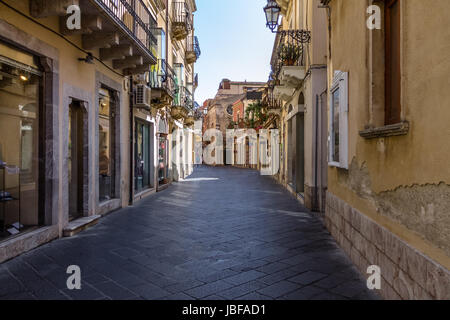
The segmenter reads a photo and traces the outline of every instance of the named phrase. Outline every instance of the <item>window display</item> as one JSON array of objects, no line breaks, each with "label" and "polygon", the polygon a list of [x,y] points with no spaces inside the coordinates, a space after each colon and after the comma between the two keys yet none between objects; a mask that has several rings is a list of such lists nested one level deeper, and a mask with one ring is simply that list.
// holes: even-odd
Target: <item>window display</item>
[{"label": "window display", "polygon": [[153,187],[152,179],[153,175],[152,173],[153,169],[153,160],[154,158],[152,149],[153,139],[152,140],[153,134],[152,135],[153,128],[150,124],[137,120],[136,123],[136,129],[135,162],[135,193],[143,192],[142,191]]},{"label": "window display", "polygon": [[[38,200],[39,178],[39,110],[41,73],[35,63],[33,56],[0,44],[0,240],[19,233],[39,224]],[[13,55],[19,61],[8,58]]]},{"label": "window display", "polygon": [[114,148],[115,126],[114,122],[115,108],[115,102],[112,93],[108,90],[104,89],[100,89],[99,108],[99,201],[102,202],[115,198],[115,181],[114,152]]},{"label": "window display", "polygon": [[159,139],[159,157],[158,162],[159,160],[158,180],[160,185],[163,185],[169,182],[167,180],[168,175],[167,160],[167,147],[168,141],[166,136],[165,135],[161,135]]}]

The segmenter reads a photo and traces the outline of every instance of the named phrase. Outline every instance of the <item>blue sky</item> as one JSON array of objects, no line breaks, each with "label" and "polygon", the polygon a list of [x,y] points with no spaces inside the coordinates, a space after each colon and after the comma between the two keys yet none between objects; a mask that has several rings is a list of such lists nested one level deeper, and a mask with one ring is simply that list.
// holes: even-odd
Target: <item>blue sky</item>
[{"label": "blue sky", "polygon": [[196,0],[198,10],[195,14],[195,32],[199,39],[202,55],[195,65],[195,72],[199,73],[199,86],[196,92],[196,101],[201,105],[206,99],[215,97],[220,81],[225,78],[235,81],[267,81],[270,70],[270,59],[274,40],[274,36],[269,29],[265,27],[266,22],[263,9],[268,0]]}]

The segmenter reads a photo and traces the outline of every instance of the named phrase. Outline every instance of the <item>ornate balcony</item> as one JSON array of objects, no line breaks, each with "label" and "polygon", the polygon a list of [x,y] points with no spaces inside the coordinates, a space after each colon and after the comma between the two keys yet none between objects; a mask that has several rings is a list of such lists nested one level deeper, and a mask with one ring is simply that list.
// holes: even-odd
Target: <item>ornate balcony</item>
[{"label": "ornate balcony", "polygon": [[165,59],[159,59],[157,64],[151,67],[150,74],[150,80],[149,85],[152,90],[151,97],[152,95],[152,105],[159,109],[171,105],[175,95],[175,80],[174,71],[167,63]]},{"label": "ornate balcony", "polygon": [[176,90],[175,98],[174,98],[172,106],[171,114],[174,119],[178,120],[182,118],[186,118],[190,115],[188,114],[193,111],[193,99],[192,94],[186,87],[182,86],[178,86]]},{"label": "ornate balcony", "polygon": [[264,93],[263,97],[262,104],[267,111],[268,112],[274,111],[277,112],[277,110],[281,109],[282,105],[282,101],[276,98],[274,91],[276,83],[276,81],[274,80],[269,80],[268,82],[268,86]]},{"label": "ornate balcony", "polygon": [[306,75],[306,65],[305,52],[307,49],[307,44],[310,40],[308,32],[299,30],[298,32],[293,30],[281,33],[277,38],[276,43],[275,54],[272,61],[272,68],[274,80],[279,81],[274,90],[275,99],[286,100],[284,101],[290,100],[296,89],[300,87],[302,84]]},{"label": "ornate balcony", "polygon": [[172,37],[176,40],[182,40],[186,38],[192,30],[193,23],[192,18],[192,12],[188,4],[184,1],[173,1],[172,6]]},{"label": "ornate balcony", "polygon": [[[55,16],[60,16],[60,32],[67,35],[82,35],[82,48],[87,51],[99,49],[101,61],[112,61],[113,68],[121,71],[125,74],[138,74],[148,71],[149,66],[157,62],[152,50],[156,45],[156,39],[152,33],[152,29],[156,27],[156,22],[153,18],[143,0],[55,0],[31,0],[30,14],[35,18],[41,18]],[[67,30],[67,9],[71,4],[79,5],[81,12],[81,29]]]},{"label": "ornate balcony", "polygon": [[194,76],[194,80],[193,87],[195,92],[195,88],[196,90],[199,84],[199,79],[198,74],[197,72]]},{"label": "ornate balcony", "polygon": [[200,56],[201,52],[198,39],[197,36],[192,35],[187,38],[186,47],[186,60],[187,64],[191,64],[196,62]]}]

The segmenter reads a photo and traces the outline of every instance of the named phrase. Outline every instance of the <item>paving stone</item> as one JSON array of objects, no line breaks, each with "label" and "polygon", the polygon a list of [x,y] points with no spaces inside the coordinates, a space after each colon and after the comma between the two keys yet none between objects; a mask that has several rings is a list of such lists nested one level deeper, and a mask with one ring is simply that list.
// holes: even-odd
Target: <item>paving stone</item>
[{"label": "paving stone", "polygon": [[131,287],[129,290],[145,299],[150,300],[159,300],[163,299],[163,298],[171,295],[169,292],[149,283],[141,285],[135,287]]},{"label": "paving stone", "polygon": [[259,268],[255,270],[262,272],[266,274],[272,274],[277,272],[291,267],[290,265],[282,263],[276,262],[275,262],[259,267]]},{"label": "paving stone", "polygon": [[201,274],[197,275],[196,279],[198,280],[206,283],[213,282],[220,280],[239,274],[239,272],[231,270],[232,269],[226,269],[228,270],[217,271],[207,274]]},{"label": "paving stone", "polygon": [[59,290],[51,286],[44,286],[39,289],[32,292],[34,297],[39,300],[68,300],[69,296],[68,295],[63,293],[62,290]]},{"label": "paving stone", "polygon": [[26,289],[18,282],[18,281],[11,276],[6,274],[0,274],[0,284],[1,282],[0,289],[0,297],[7,295],[10,295],[22,292]]},{"label": "paving stone", "polygon": [[335,274],[333,275],[327,276],[327,277],[313,284],[316,286],[319,287],[326,289],[330,289],[336,287],[346,281],[348,280],[344,277]]},{"label": "paving stone", "polygon": [[135,256],[139,256],[141,254],[139,251],[128,248],[119,248],[117,249],[111,250],[111,252],[116,254],[124,258],[130,258]]},{"label": "paving stone", "polygon": [[110,281],[111,280],[99,274],[93,274],[95,275],[91,275],[85,278],[82,279],[90,284],[94,285],[99,283],[106,282]]},{"label": "paving stone", "polygon": [[217,295],[211,295],[202,299],[203,300],[215,301],[226,300],[222,297]]},{"label": "paving stone", "polygon": [[314,296],[309,300],[349,300],[346,297],[335,294],[328,292],[327,293],[326,291]]},{"label": "paving stone", "polygon": [[164,298],[163,300],[180,300],[184,301],[189,300],[195,300],[195,299],[186,294],[182,293],[183,292],[179,292],[172,295],[170,295]]},{"label": "paving stone", "polygon": [[31,294],[32,293],[24,292],[20,292],[18,293],[14,293],[1,297],[1,300],[36,300],[38,299]]},{"label": "paving stone", "polygon": [[261,272],[253,270],[245,272],[244,272],[231,277],[225,278],[224,280],[235,285],[238,285],[249,282],[256,279],[263,277],[265,274]]},{"label": "paving stone", "polygon": [[[172,184],[170,188],[106,216],[95,226],[71,238],[64,238],[47,244],[0,265],[0,299],[125,299],[222,299],[221,293],[232,299],[254,300],[308,297],[323,289],[329,290],[312,297],[365,299],[378,298],[365,290],[365,280],[326,230],[320,220],[307,212],[282,186],[255,171],[224,167],[210,167],[202,166],[193,173],[192,178],[214,178]],[[69,265],[79,265],[82,272],[82,290],[68,291],[66,284],[68,275],[66,271]],[[304,286],[310,281],[315,281],[313,286]],[[318,274],[324,274],[323,278],[316,279]]]},{"label": "paving stone", "polygon": [[300,287],[298,285],[291,282],[285,281],[281,281],[279,282],[274,284],[257,291],[257,292],[275,299],[294,291]]},{"label": "paving stone", "polygon": [[330,292],[338,294],[347,297],[352,298],[362,293],[366,290],[367,290],[367,286],[366,283],[360,281],[354,280],[350,281],[348,281],[343,283],[335,288],[331,289]]},{"label": "paving stone", "polygon": [[283,270],[266,276],[259,279],[257,280],[268,285],[271,285],[282,280],[285,280],[292,277],[296,275],[297,273],[291,270]]},{"label": "paving stone", "polygon": [[210,295],[223,291],[232,287],[233,287],[233,284],[231,284],[222,280],[221,280],[214,282],[185,291],[185,293],[195,298],[200,299],[204,298]]},{"label": "paving stone", "polygon": [[303,273],[287,280],[303,285],[308,285],[322,279],[328,275],[320,273],[317,272],[310,271]]},{"label": "paving stone", "polygon": [[231,270],[239,272],[244,272],[252,270],[265,265],[269,264],[269,262],[264,260],[255,260],[248,262],[237,265],[230,268]]},{"label": "paving stone", "polygon": [[75,300],[94,300],[99,299],[105,297],[102,293],[92,287],[82,283],[80,291],[76,289],[72,290],[67,289],[61,290],[65,293],[64,294]]},{"label": "paving stone", "polygon": [[323,289],[312,286],[307,286],[292,292],[284,296],[283,295],[283,299],[288,300],[308,300],[317,295],[326,291]]},{"label": "paving stone", "polygon": [[236,298],[253,292],[259,289],[261,289],[267,286],[266,284],[256,281],[252,281],[232,288],[218,293],[221,297],[231,300]]},{"label": "paving stone", "polygon": [[312,258],[304,254],[301,254],[281,260],[279,262],[284,264],[288,264],[294,266],[301,264],[307,261],[311,261],[312,259]]},{"label": "paving stone", "polygon": [[185,282],[181,282],[165,287],[164,289],[172,293],[177,293],[191,289],[197,287],[204,285],[204,283],[200,281],[196,280],[192,280],[190,281]]},{"label": "paving stone", "polygon": [[95,288],[101,292],[106,296],[114,300],[124,300],[132,298],[137,297],[137,295],[115,283],[114,283],[110,281],[108,282],[101,282],[94,285]]},{"label": "paving stone", "polygon": [[262,300],[273,300],[273,298],[263,295],[257,292],[253,292],[253,293],[248,294],[240,297],[235,300],[251,300],[255,301]]}]

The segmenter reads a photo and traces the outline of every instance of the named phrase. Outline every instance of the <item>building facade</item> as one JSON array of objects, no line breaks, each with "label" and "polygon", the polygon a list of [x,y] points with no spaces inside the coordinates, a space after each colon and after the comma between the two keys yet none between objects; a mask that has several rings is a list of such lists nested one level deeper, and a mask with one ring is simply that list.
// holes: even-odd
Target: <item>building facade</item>
[{"label": "building facade", "polygon": [[[243,102],[248,104],[247,95],[260,90],[267,84],[263,82],[232,81],[228,79],[223,79],[220,84],[218,90],[214,99],[208,99],[205,103],[206,112],[203,118],[204,124],[203,130],[204,134],[208,129],[218,129],[221,133],[222,143],[221,154],[216,155],[214,150],[212,153],[216,158],[214,164],[219,165],[232,164],[231,161],[232,157],[231,154],[233,151],[231,147],[227,149],[227,130],[235,127],[233,121],[234,113],[234,105],[239,99],[243,99]],[[216,138],[212,138],[210,142],[206,141],[205,146]]]},{"label": "building facade", "polygon": [[[55,238],[70,235],[97,222],[100,217],[144,197],[173,180],[188,175],[193,169],[185,160],[191,155],[188,141],[192,140],[192,125],[193,95],[199,79],[194,73],[194,64],[200,53],[198,43],[194,36],[193,13],[196,9],[194,1],[133,1],[133,6],[127,1],[90,0],[86,1],[66,0],[48,1],[23,0],[0,2],[0,263]],[[152,82],[155,68],[160,70],[166,57],[166,69],[174,68],[174,78],[158,77],[162,86],[172,87],[171,98],[159,103],[156,90]],[[72,5],[78,5],[81,18],[79,28],[69,28],[67,8]],[[178,141],[183,139],[183,149],[174,155],[170,148],[178,143],[173,138],[175,125],[186,130],[177,132]],[[165,39],[161,30],[172,30]],[[169,58],[164,52],[174,53]]]},{"label": "building facade", "polygon": [[274,176],[282,184],[302,203],[308,208],[314,211],[323,212],[325,208],[325,194],[327,186],[327,127],[326,96],[327,92],[326,23],[327,19],[325,11],[319,8],[320,1],[288,0],[276,1],[282,15],[281,22],[278,27],[271,60],[272,72],[269,79],[268,86],[264,101],[264,106],[267,116],[263,128],[280,129],[280,171]]},{"label": "building facade", "polygon": [[[446,13],[450,8],[450,3],[445,0],[437,0],[430,3],[418,0],[366,1],[323,0],[324,9],[330,17],[327,48],[328,68],[329,164],[325,222],[330,231],[361,271],[366,274],[368,266],[375,265],[380,267],[382,279],[381,295],[389,299],[450,299],[450,293],[450,216],[448,211],[450,195],[450,168],[448,161],[450,150],[448,125],[450,94],[448,90],[450,63],[447,52],[450,39],[450,21]],[[379,13],[377,20],[370,22],[367,12]]]}]

